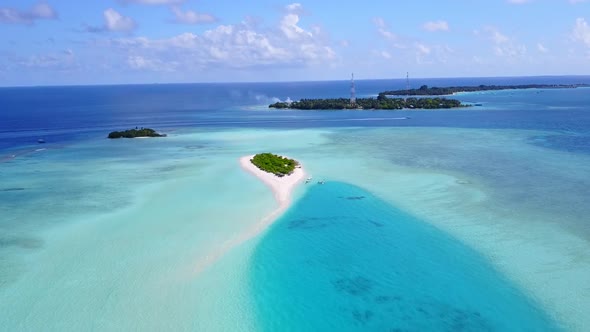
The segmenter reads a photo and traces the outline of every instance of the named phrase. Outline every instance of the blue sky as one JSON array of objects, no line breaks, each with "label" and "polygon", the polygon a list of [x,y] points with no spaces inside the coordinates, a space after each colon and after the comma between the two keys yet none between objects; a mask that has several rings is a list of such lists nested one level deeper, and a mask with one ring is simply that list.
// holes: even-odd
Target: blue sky
[{"label": "blue sky", "polygon": [[347,79],[352,71],[358,79],[385,78],[402,78],[407,71],[414,77],[457,77],[555,75],[590,75],[590,0],[492,0],[336,1],[301,1],[157,0],[43,0],[0,0],[0,85],[124,84],[131,83],[270,81],[324,80]]}]

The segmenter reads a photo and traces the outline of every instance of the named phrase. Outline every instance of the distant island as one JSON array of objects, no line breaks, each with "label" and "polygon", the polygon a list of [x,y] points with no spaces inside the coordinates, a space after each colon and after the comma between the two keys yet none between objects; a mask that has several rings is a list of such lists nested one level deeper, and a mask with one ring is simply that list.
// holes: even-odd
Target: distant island
[{"label": "distant island", "polygon": [[166,137],[166,135],[157,133],[155,130],[148,128],[137,128],[123,131],[114,131],[108,134],[108,139],[127,138],[150,137]]},{"label": "distant island", "polygon": [[299,164],[297,161],[277,155],[270,153],[261,153],[256,155],[251,159],[251,163],[261,170],[270,173],[274,174],[280,177],[291,174]]},{"label": "distant island", "polygon": [[269,108],[284,109],[317,110],[344,110],[342,109],[383,110],[416,109],[444,109],[464,107],[470,106],[462,104],[459,100],[443,98],[390,98],[381,92],[377,98],[360,98],[356,99],[355,103],[351,103],[349,99],[344,98],[328,99],[303,99],[293,102],[279,102],[269,105]]},{"label": "distant island", "polygon": [[494,91],[501,90],[537,89],[569,89],[581,87],[590,87],[590,84],[570,84],[566,85],[562,84],[530,84],[526,85],[490,85],[468,86],[444,87],[428,87],[426,84],[417,89],[384,91],[380,94],[387,95],[395,95],[400,96],[405,95],[422,96],[426,95],[428,96],[451,95],[455,93],[464,92]]}]

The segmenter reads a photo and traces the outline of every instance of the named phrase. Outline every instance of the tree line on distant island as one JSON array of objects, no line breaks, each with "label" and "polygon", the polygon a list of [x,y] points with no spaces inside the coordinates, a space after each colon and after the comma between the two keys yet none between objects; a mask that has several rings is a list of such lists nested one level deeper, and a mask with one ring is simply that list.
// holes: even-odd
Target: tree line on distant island
[{"label": "tree line on distant island", "polygon": [[303,99],[293,102],[279,102],[269,105],[269,108],[284,109],[317,110],[332,110],[355,109],[372,109],[395,110],[407,108],[412,109],[445,109],[461,107],[465,107],[468,105],[463,105],[459,100],[443,98],[389,98],[381,92],[377,98],[358,98],[354,104],[351,104],[350,99],[343,98],[323,99]]},{"label": "tree line on distant island", "polygon": [[259,169],[269,173],[272,173],[280,177],[291,174],[294,170],[298,163],[297,161],[270,153],[261,153],[254,156],[251,160],[252,164],[258,167]]},{"label": "tree line on distant island", "polygon": [[382,94],[388,95],[407,96],[411,95],[416,96],[421,96],[426,95],[430,96],[443,95],[449,95],[460,92],[468,92],[491,91],[521,89],[563,89],[568,88],[589,87],[590,85],[586,84],[530,84],[526,85],[490,85],[468,86],[444,87],[428,87],[426,84],[417,89],[394,90],[382,92]]},{"label": "tree line on distant island", "polygon": [[167,135],[157,133],[156,131],[150,128],[137,128],[123,131],[114,131],[108,134],[108,139],[125,138],[148,137],[164,137]]},{"label": "tree line on distant island", "polygon": [[396,90],[386,91],[379,93],[377,98],[358,98],[353,104],[348,98],[312,99],[303,99],[293,102],[277,102],[269,105],[269,108],[284,109],[319,110],[367,109],[387,109],[391,110],[398,109],[443,109],[463,107],[469,107],[470,105],[461,104],[460,100],[444,98],[429,98],[425,97],[417,98],[412,97],[400,98],[392,98],[387,96],[436,96],[451,95],[455,93],[462,92],[495,91],[499,90],[522,89],[562,89],[567,88],[590,87],[590,84],[528,84],[526,85],[490,85],[468,86],[445,87],[441,88],[424,85],[417,89]]}]

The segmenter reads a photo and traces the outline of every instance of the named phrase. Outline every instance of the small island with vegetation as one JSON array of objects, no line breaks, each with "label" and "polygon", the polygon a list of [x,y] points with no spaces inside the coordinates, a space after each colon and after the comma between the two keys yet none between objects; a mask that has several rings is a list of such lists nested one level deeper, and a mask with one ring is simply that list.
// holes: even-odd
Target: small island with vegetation
[{"label": "small island with vegetation", "polygon": [[270,153],[261,153],[256,155],[251,159],[251,163],[261,170],[270,173],[274,174],[279,177],[291,174],[299,164],[297,161],[277,155]]},{"label": "small island with vegetation", "polygon": [[346,109],[353,110],[389,110],[412,109],[446,109],[464,107],[469,107],[469,105],[463,105],[460,101],[455,99],[439,98],[388,98],[385,93],[380,93],[377,98],[360,98],[356,99],[355,103],[351,103],[350,99],[343,98],[325,99],[303,99],[293,102],[279,102],[269,105],[269,108],[284,109],[315,110],[342,110]]},{"label": "small island with vegetation", "polygon": [[166,137],[166,134],[158,134],[155,130],[148,128],[137,128],[123,131],[114,131],[108,134],[108,139],[127,138],[150,137]]},{"label": "small island with vegetation", "polygon": [[582,87],[590,87],[590,84],[529,84],[525,85],[489,85],[467,86],[443,87],[428,87],[426,84],[417,89],[411,89],[387,91],[380,93],[386,95],[407,96],[411,95],[416,96],[431,96],[450,95],[461,92],[472,92],[489,91],[510,90],[535,89],[570,89]]},{"label": "small island with vegetation", "polygon": [[[441,97],[429,97],[432,96],[442,96],[451,95],[461,92],[469,92],[511,90],[528,89],[573,89],[583,87],[590,87],[590,84],[529,84],[525,85],[490,85],[468,86],[440,87],[430,87],[423,85],[417,89],[395,90],[380,92],[376,98],[358,98],[353,101],[348,98],[306,99],[302,99],[298,101],[277,102],[269,105],[268,108],[283,109],[314,110],[389,110],[412,109],[441,109],[460,108],[474,106],[469,104],[463,104],[460,100]],[[404,96],[403,98],[390,96]],[[482,106],[479,104],[475,104],[475,106]]]}]

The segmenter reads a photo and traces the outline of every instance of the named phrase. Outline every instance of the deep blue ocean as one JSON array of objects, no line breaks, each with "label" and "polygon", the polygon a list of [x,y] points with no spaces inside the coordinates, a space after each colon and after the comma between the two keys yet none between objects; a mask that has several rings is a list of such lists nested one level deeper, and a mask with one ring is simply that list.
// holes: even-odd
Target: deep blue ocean
[{"label": "deep blue ocean", "polygon": [[[20,206],[50,206],[57,211],[53,219],[67,219],[70,214],[103,209],[103,202],[92,204],[93,191],[107,193],[109,210],[123,209],[130,199],[111,183],[102,188],[99,177],[115,174],[128,183],[137,183],[182,168],[170,165],[135,174],[133,169],[165,147],[172,148],[164,141],[147,141],[134,145],[106,146],[106,133],[137,126],[155,128],[172,136],[178,133],[184,149],[167,150],[171,159],[179,160],[203,146],[182,140],[182,134],[252,129],[284,130],[313,128],[344,129],[331,134],[333,149],[363,149],[362,144],[375,145],[374,151],[398,166],[441,170],[467,177],[480,178],[482,185],[491,184],[487,193],[499,212],[511,217],[512,211],[522,207],[540,212],[589,237],[590,225],[585,221],[587,189],[581,166],[571,178],[560,173],[548,178],[557,163],[549,158],[538,168],[533,159],[519,160],[519,150],[485,149],[485,143],[472,144],[471,139],[499,129],[535,133],[527,136],[525,144],[577,156],[590,155],[590,88],[526,90],[459,94],[452,97],[480,106],[454,110],[410,111],[320,111],[268,110],[267,105],[278,100],[348,96],[349,81],[318,82],[134,85],[0,88],[0,178],[9,174],[22,178],[2,178],[0,186],[0,211],[7,211],[10,217],[0,217],[0,303],[5,289],[26,273],[27,254],[44,246],[33,228],[38,226],[49,229],[54,225],[43,225],[43,210],[22,211]],[[303,195],[262,235],[249,262],[247,283],[258,328],[264,331],[554,331],[563,328],[539,304],[500,272],[481,254],[423,220],[400,209],[356,184],[330,180],[326,185],[310,184]],[[590,76],[556,77],[413,79],[411,85],[446,86],[492,84],[565,84],[590,83]],[[388,142],[387,134],[361,135],[364,128],[394,128],[478,129],[462,137],[444,136],[456,146],[412,141],[411,133],[401,133],[397,142]],[[405,80],[357,80],[357,97],[376,96],[379,91],[404,88]],[[103,162],[107,166],[95,168],[94,182],[78,183],[68,173],[83,179],[83,169],[76,169],[76,159],[88,163]],[[217,152],[229,155],[245,147],[226,142],[203,152],[203,159]],[[0,321],[0,329],[16,326],[28,331],[26,319]],[[26,171],[8,167],[13,160],[29,156]],[[555,198],[555,204],[546,204],[547,195],[554,189],[566,194]],[[39,148],[60,151],[58,158],[35,153]],[[119,157],[129,169],[109,170]],[[78,142],[89,142],[93,148],[69,147]],[[51,168],[43,169],[44,157],[52,161]],[[35,186],[24,183],[27,177],[36,179]],[[76,199],[83,199],[86,205],[75,206]],[[567,211],[569,220],[556,218]],[[173,309],[175,303],[157,303]],[[1,265],[5,257],[11,258],[10,264]],[[22,314],[16,306],[14,318]],[[526,191],[536,187],[536,194]],[[55,323],[48,330],[58,330]],[[429,137],[420,131],[419,138]],[[544,186],[538,179],[547,179]]]},{"label": "deep blue ocean", "polygon": [[[587,108],[590,89],[576,89],[565,95],[558,90],[530,91],[514,93],[486,93],[456,96],[460,100],[484,105],[473,110],[450,112],[411,111],[334,112],[330,111],[259,111],[277,100],[312,98],[349,97],[349,81],[326,81],[322,82],[195,84],[41,87],[0,88],[0,150],[34,143],[41,137],[53,143],[99,136],[112,129],[139,126],[156,126],[163,129],[173,129],[185,127],[212,128],[283,128],[405,126],[476,128],[502,128],[555,130],[565,134],[542,143],[555,148],[588,152],[590,115]],[[565,84],[590,83],[590,76],[571,77],[473,78],[439,79],[417,79],[411,82],[418,85],[438,86],[524,84]],[[381,90],[405,88],[405,80],[369,80],[356,82],[357,97],[373,96]],[[398,121],[397,117],[412,117],[407,121]],[[482,109],[486,112],[473,112]]]}]

